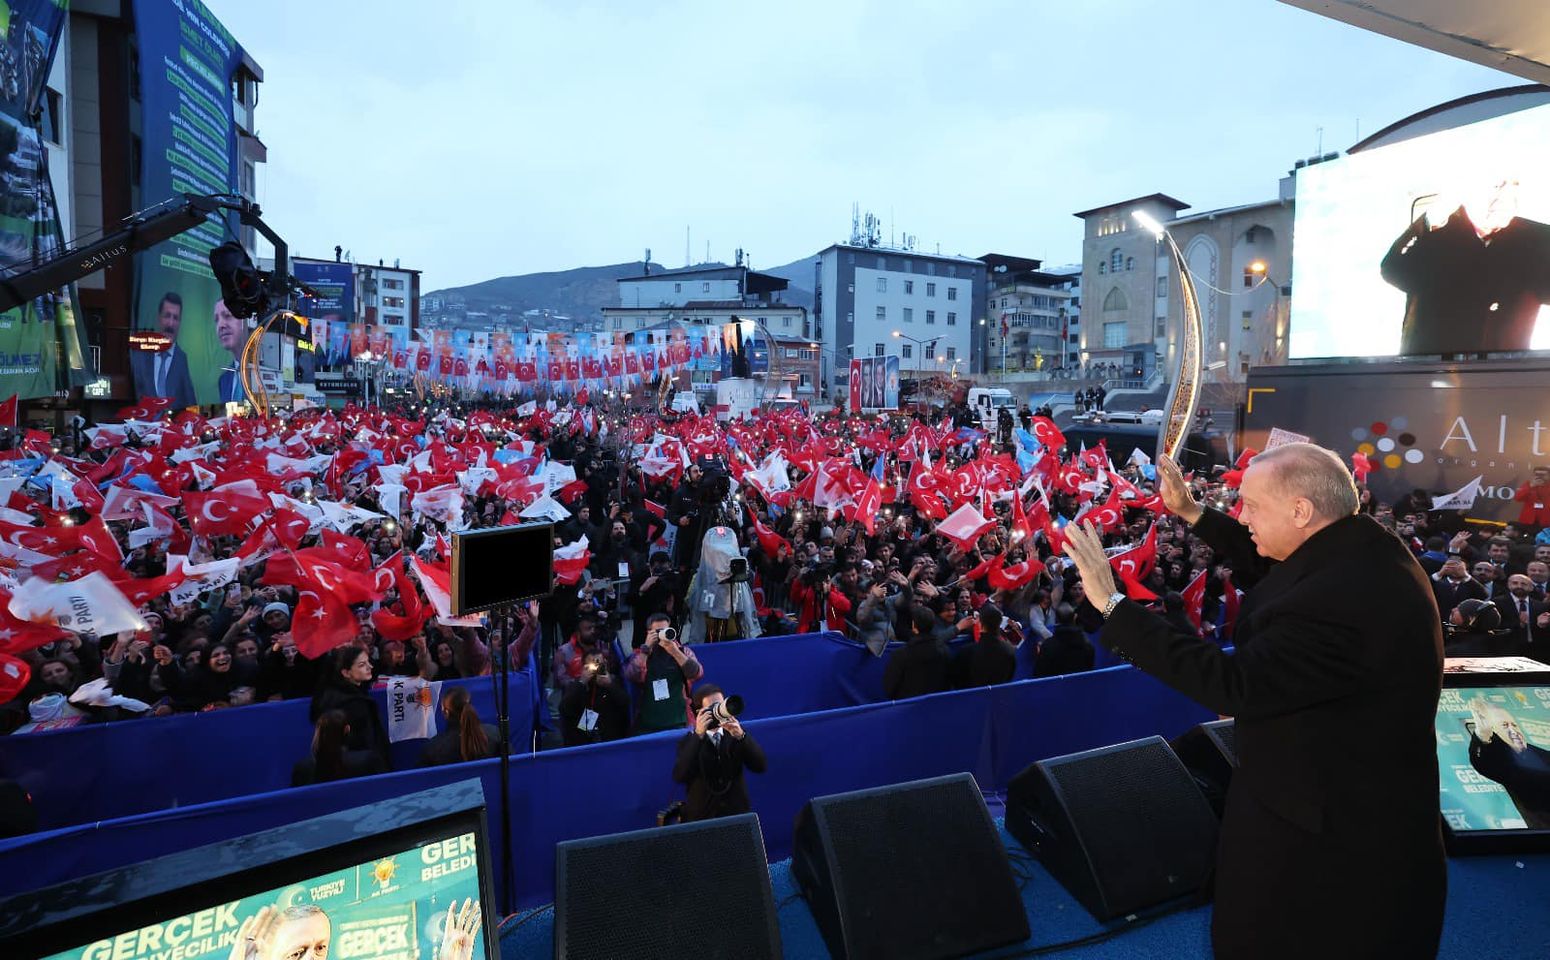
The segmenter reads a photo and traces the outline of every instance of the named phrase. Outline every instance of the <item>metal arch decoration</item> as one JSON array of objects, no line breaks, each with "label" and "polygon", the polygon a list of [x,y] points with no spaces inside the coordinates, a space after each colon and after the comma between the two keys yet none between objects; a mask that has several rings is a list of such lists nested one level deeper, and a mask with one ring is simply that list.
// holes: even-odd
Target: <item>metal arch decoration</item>
[{"label": "metal arch decoration", "polygon": [[1167,243],[1180,283],[1183,317],[1182,340],[1175,373],[1166,404],[1166,415],[1159,428],[1158,451],[1177,462],[1196,412],[1203,373],[1203,332],[1197,292],[1181,251],[1171,235],[1163,230],[1159,235],[1159,241]]}]

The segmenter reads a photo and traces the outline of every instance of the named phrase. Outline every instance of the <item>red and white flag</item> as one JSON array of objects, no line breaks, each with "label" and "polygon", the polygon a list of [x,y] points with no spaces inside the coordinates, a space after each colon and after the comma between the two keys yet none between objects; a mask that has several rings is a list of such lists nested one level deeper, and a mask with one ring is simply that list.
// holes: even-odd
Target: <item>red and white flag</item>
[{"label": "red and white flag", "polygon": [[591,555],[588,546],[588,538],[584,535],[576,541],[554,550],[554,576],[557,583],[573,585],[579,581],[582,573],[589,564]]},{"label": "red and white flag", "polygon": [[451,595],[450,572],[442,565],[426,563],[416,556],[410,556],[411,567],[418,579],[421,587],[435,612],[439,623],[449,626],[481,626],[481,618],[477,616],[453,617],[451,613]]},{"label": "red and white flag", "polygon": [[965,503],[939,524],[934,531],[953,541],[966,551],[972,548],[982,534],[994,526],[993,521],[987,520],[971,503]]}]

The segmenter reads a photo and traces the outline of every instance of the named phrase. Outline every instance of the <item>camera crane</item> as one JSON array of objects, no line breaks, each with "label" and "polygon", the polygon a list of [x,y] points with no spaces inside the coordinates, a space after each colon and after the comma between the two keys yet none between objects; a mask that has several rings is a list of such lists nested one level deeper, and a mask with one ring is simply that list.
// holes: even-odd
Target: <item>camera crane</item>
[{"label": "camera crane", "polygon": [[239,195],[223,194],[209,195],[181,194],[127,218],[120,228],[91,242],[72,244],[51,259],[14,272],[0,273],[0,313],[21,306],[197,226],[222,213],[235,213],[241,224],[253,227],[274,246],[274,270],[258,272],[240,246],[228,241],[210,252],[210,263],[228,309],[238,318],[262,317],[241,354],[239,371],[249,396],[258,396],[261,416],[267,409],[266,397],[256,375],[257,345],[279,310],[271,310],[271,304],[286,305],[293,290],[314,298],[318,294],[289,275],[287,243],[262,220],[259,205]]}]

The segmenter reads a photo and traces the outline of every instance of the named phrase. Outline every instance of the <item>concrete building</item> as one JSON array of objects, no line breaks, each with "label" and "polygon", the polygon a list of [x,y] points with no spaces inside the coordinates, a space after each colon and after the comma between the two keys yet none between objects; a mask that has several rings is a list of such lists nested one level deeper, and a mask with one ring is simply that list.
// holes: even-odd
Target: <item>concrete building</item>
[{"label": "concrete building", "polygon": [[[1291,177],[1282,182],[1281,196],[1274,200],[1203,212],[1164,222],[1181,251],[1193,277],[1200,306],[1207,382],[1243,383],[1250,367],[1283,363],[1286,359],[1291,290],[1293,209]],[[1183,316],[1178,277],[1171,275],[1168,281],[1167,343],[1162,355],[1166,371],[1174,368]]]},{"label": "concrete building", "polygon": [[1070,294],[1070,299],[1066,301],[1066,330],[1065,355],[1062,370],[1072,376],[1081,368],[1081,321],[1082,279],[1083,268],[1081,264],[1072,264],[1052,268],[1048,267],[1042,268],[1042,272],[1058,280],[1057,288]]},{"label": "concrete building", "polygon": [[1052,372],[1066,367],[1069,305],[1076,295],[1070,290],[1070,276],[1042,272],[1040,260],[996,254],[987,254],[980,258],[986,265],[988,290],[986,316],[987,326],[985,368],[988,373]]},{"label": "concrete building", "polygon": [[1084,223],[1082,286],[1086,292],[1085,320],[1080,329],[1080,364],[1085,372],[1096,367],[1119,379],[1147,379],[1153,374],[1160,356],[1165,354],[1168,340],[1169,258],[1154,236],[1138,225],[1131,214],[1140,209],[1165,224],[1190,205],[1164,194],[1156,193],[1075,213]]},{"label": "concrete building", "polygon": [[380,259],[377,265],[355,263],[356,299],[360,313],[360,322],[385,328],[399,345],[403,345],[414,339],[414,331],[419,328],[420,306],[420,270],[401,267],[397,259],[390,269]]},{"label": "concrete building", "polygon": [[898,356],[904,377],[934,373],[975,373],[984,371],[984,339],[978,322],[986,316],[986,266],[981,260],[858,244],[835,244],[817,254],[816,281],[812,337],[822,346],[822,376],[832,398],[846,395],[850,359],[870,356]]},{"label": "concrete building", "polygon": [[[128,0],[72,0],[66,29],[44,99],[52,118],[45,121],[45,138],[59,137],[48,144],[50,168],[67,240],[100,234],[165,197],[142,197],[138,178],[142,157],[139,44]],[[93,395],[96,400],[127,401],[134,397],[129,368],[128,335],[134,321],[134,266],[127,256],[76,283],[91,362],[106,382],[106,392]],[[264,79],[263,69],[244,51],[233,80],[230,100],[238,141],[238,187],[243,196],[256,200],[257,166],[267,161],[267,150],[256,134],[257,87]],[[244,227],[240,237],[250,256],[258,262],[255,231]]]}]

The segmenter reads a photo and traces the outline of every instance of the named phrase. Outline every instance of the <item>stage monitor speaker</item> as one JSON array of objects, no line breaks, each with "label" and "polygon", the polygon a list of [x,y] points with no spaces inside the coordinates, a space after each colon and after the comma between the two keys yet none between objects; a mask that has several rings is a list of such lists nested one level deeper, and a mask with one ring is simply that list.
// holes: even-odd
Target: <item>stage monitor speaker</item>
[{"label": "stage monitor speaker", "polygon": [[554,525],[549,522],[534,522],[515,525],[452,533],[450,569],[450,607],[452,616],[460,616],[548,596],[553,591]]},{"label": "stage monitor speaker", "polygon": [[961,774],[812,799],[797,815],[791,869],[833,956],[839,960],[930,958],[953,957],[1026,940],[1030,934],[1027,916],[1003,845],[973,777]]},{"label": "stage monitor speaker", "polygon": [[628,832],[556,844],[555,958],[625,960],[680,956],[732,960],[775,960],[783,954],[760,825],[755,813],[720,819]]},{"label": "stage monitor speaker", "polygon": [[1211,877],[1218,825],[1215,816],[1183,764],[1161,737],[1154,737],[1037,762],[1012,779],[1007,796],[1006,827],[1097,920],[1103,922],[1203,889]]},{"label": "stage monitor speaker", "polygon": [[1235,744],[1235,725],[1232,719],[1200,724],[1175,739],[1171,745],[1220,819],[1224,812],[1227,791],[1234,771],[1238,765]]}]

